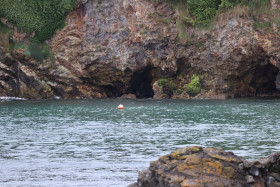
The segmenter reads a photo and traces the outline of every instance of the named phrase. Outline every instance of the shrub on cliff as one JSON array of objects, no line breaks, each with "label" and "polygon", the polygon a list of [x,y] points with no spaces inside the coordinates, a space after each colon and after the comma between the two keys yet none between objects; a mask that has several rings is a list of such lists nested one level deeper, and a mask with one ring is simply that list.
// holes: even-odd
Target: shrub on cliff
[{"label": "shrub on cliff", "polygon": [[76,0],[41,0],[37,1],[31,0],[0,0],[0,17],[6,18],[12,23],[17,26],[19,30],[22,30],[28,33],[36,32],[33,40],[40,42],[50,39],[58,28],[62,28],[65,25],[64,20],[68,12],[74,9],[76,5]]},{"label": "shrub on cliff", "polygon": [[187,0],[187,4],[189,11],[191,14],[191,15],[195,16],[198,22],[202,23],[206,23],[212,18],[216,15],[216,10],[218,9],[219,5],[222,2],[219,0]]},{"label": "shrub on cliff", "polygon": [[[171,3],[174,7],[176,9],[180,9],[184,8],[185,10],[184,9],[185,13],[187,11],[190,15],[188,16],[192,16],[194,20],[198,23],[207,24],[211,18],[212,19],[215,16],[218,9],[229,9],[233,7],[237,4],[238,0],[150,0],[153,2],[167,1]],[[191,17],[186,17],[186,13],[185,15],[184,12],[180,11],[180,14],[186,19],[191,19],[189,18]]]},{"label": "shrub on cliff", "polygon": [[7,52],[8,51],[13,47],[13,42],[9,40],[13,35],[13,30],[0,22],[0,46],[4,48]]},{"label": "shrub on cliff", "polygon": [[188,94],[192,95],[196,95],[200,92],[201,88],[200,78],[199,76],[194,74],[191,79],[190,83],[185,85],[186,86],[184,86]]}]

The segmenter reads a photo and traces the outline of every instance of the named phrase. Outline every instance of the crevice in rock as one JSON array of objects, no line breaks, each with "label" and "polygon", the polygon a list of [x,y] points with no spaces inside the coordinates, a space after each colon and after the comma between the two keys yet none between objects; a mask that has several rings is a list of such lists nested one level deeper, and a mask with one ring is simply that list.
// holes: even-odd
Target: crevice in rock
[{"label": "crevice in rock", "polygon": [[136,98],[152,98],[154,94],[154,92],[152,88],[153,79],[153,72],[154,68],[150,66],[148,66],[143,70],[139,72],[136,72],[133,74],[129,84],[128,93],[132,93],[132,94],[136,95]]},{"label": "crevice in rock", "polygon": [[194,70],[191,65],[186,58],[181,58],[177,59],[177,66],[178,66],[176,74],[174,76],[175,78],[178,77],[176,78],[181,77],[185,77],[189,74],[191,74]]}]

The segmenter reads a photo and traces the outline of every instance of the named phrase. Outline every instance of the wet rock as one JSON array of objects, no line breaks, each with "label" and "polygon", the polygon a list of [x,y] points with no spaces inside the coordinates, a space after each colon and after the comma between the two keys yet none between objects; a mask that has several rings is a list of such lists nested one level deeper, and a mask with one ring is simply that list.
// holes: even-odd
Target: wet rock
[{"label": "wet rock", "polygon": [[259,174],[259,170],[256,166],[252,166],[249,172],[250,174],[254,176],[258,176]]}]

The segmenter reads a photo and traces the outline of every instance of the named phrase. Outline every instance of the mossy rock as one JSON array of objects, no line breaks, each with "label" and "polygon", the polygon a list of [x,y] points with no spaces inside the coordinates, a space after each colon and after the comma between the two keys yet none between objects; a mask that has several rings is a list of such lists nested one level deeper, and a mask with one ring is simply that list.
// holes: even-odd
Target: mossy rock
[{"label": "mossy rock", "polygon": [[193,75],[189,84],[186,84],[184,87],[189,95],[194,96],[198,94],[198,92],[199,94],[201,90],[201,86],[200,77],[197,75],[193,74]]},{"label": "mossy rock", "polygon": [[145,186],[159,186],[159,184],[165,184],[162,186],[237,186],[247,186],[247,183],[245,179],[245,171],[239,168],[239,165],[245,160],[241,157],[239,157],[230,152],[225,152],[218,148],[205,148],[197,146],[191,147],[186,147],[176,150],[169,154],[164,156],[160,157],[158,161],[151,162],[149,170],[149,177],[142,178],[138,178],[138,184],[148,184]]},{"label": "mossy rock", "polygon": [[168,95],[168,96],[172,96],[174,92],[177,88],[177,84],[175,83],[175,79],[173,78],[162,78],[157,81],[159,86],[160,86],[163,92],[164,93]]}]

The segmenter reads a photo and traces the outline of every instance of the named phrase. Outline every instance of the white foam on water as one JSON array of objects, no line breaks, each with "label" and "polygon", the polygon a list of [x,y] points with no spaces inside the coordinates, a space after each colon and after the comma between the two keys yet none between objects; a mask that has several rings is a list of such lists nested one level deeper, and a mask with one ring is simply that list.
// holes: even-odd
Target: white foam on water
[{"label": "white foam on water", "polygon": [[0,96],[0,100],[8,101],[13,100],[28,100],[24,98],[15,97],[11,97],[3,96],[1,98]]}]

